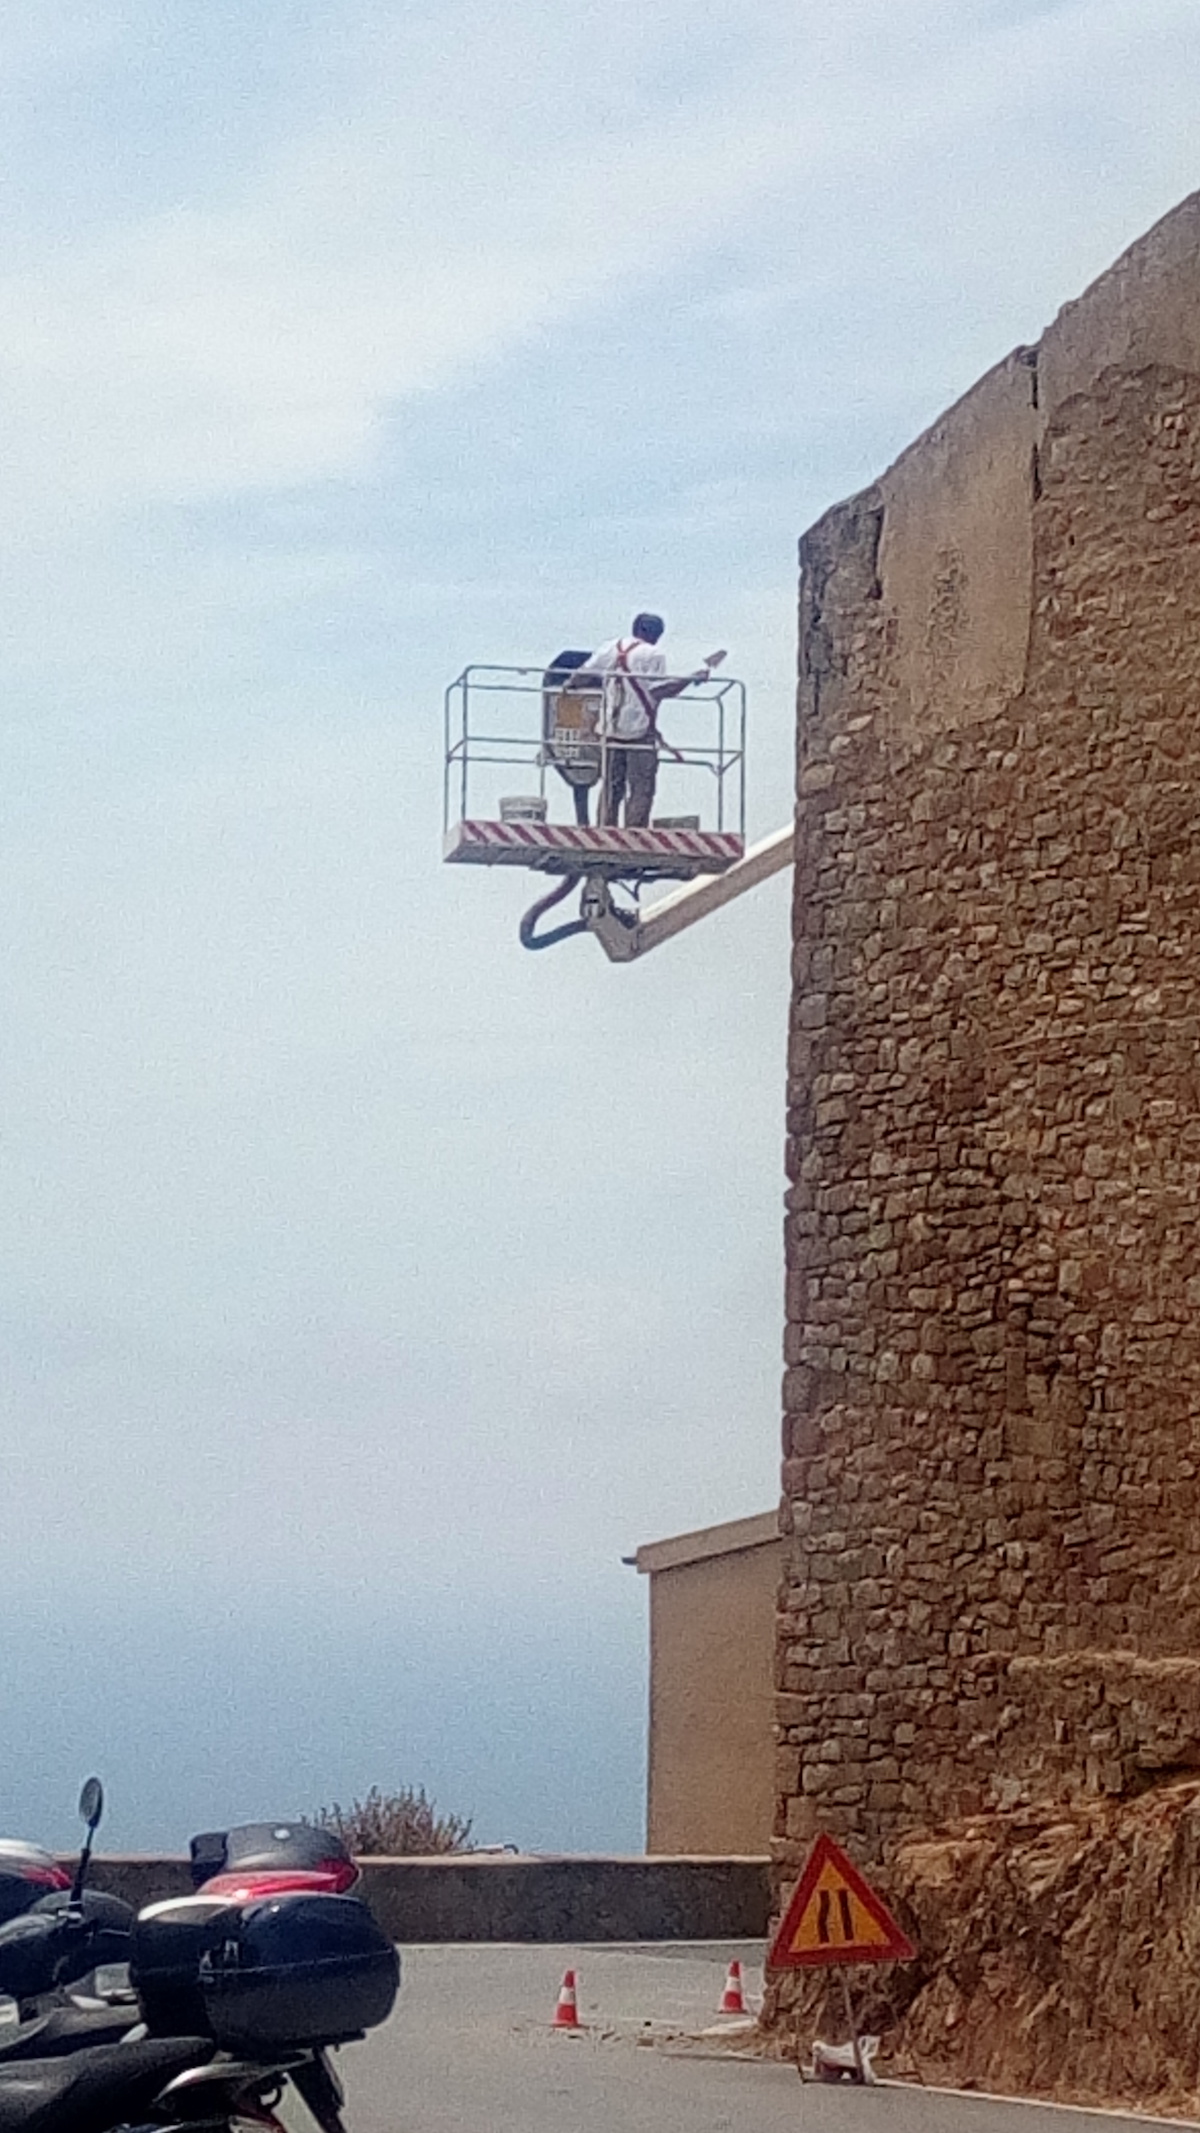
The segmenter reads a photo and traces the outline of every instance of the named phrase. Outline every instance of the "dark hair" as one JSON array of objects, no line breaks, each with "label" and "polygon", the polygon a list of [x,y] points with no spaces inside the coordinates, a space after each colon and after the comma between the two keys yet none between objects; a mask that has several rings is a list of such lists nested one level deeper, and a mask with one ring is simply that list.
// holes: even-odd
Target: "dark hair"
[{"label": "dark hair", "polygon": [[641,612],[635,616],[632,625],[632,634],[652,644],[656,644],[664,633],[664,623],[661,617],[653,613]]}]

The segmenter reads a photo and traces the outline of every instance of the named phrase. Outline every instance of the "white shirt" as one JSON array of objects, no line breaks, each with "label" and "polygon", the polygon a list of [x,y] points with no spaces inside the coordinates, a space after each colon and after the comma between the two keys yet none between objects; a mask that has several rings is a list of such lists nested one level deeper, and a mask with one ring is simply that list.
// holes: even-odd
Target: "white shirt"
[{"label": "white shirt", "polygon": [[652,726],[647,694],[637,689],[635,677],[664,677],[666,673],[665,655],[650,644],[634,636],[614,640],[591,655],[579,675],[604,675],[604,730],[613,737],[630,740],[643,738]]}]

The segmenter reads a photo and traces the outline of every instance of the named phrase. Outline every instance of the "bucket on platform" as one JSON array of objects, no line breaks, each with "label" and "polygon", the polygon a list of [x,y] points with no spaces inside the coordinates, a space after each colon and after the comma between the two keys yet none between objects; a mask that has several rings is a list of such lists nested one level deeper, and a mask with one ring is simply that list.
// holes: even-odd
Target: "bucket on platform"
[{"label": "bucket on platform", "polygon": [[700,816],[696,814],[653,818],[652,827],[657,830],[678,831],[700,831]]},{"label": "bucket on platform", "polygon": [[548,804],[544,796],[510,796],[501,798],[499,804],[501,823],[543,823],[547,820]]}]

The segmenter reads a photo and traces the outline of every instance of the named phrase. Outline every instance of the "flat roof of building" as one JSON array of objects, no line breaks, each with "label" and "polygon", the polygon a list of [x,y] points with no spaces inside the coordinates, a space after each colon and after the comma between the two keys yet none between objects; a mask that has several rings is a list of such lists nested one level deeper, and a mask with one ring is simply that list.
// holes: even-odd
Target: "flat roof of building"
[{"label": "flat roof of building", "polygon": [[778,1511],[773,1511],[725,1522],[641,1546],[633,1556],[623,1559],[643,1574],[653,1574],[710,1558],[752,1549],[778,1540],[780,1536]]}]

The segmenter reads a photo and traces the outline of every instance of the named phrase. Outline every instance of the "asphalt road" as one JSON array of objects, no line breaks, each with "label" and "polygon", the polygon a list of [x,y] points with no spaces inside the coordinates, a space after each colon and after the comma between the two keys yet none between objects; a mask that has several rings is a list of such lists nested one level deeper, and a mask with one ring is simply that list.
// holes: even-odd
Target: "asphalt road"
[{"label": "asphalt road", "polygon": [[[720,2045],[688,2043],[716,2021],[726,1962],[736,1952],[748,1964],[748,1984],[759,1984],[762,1947],[686,1945],[640,1947],[453,1946],[404,1949],[401,1999],[389,2025],[340,2055],[350,2133],[1116,2133],[1147,2121],[890,2086],[867,2089],[802,2085],[791,2066],[720,2056]],[[584,2033],[555,2032],[549,2025],[566,1965],[577,1968]]]}]

